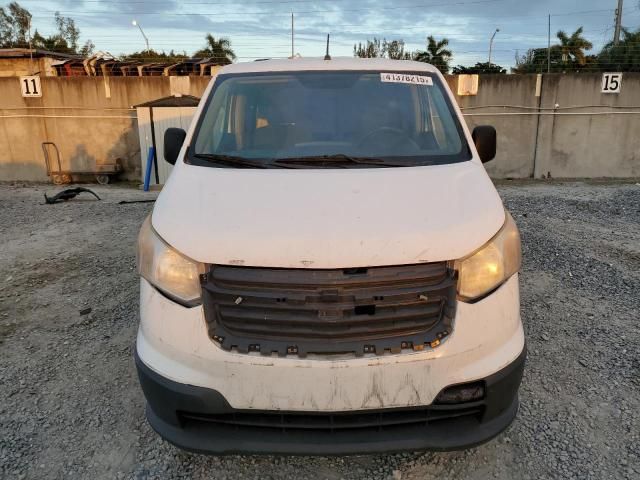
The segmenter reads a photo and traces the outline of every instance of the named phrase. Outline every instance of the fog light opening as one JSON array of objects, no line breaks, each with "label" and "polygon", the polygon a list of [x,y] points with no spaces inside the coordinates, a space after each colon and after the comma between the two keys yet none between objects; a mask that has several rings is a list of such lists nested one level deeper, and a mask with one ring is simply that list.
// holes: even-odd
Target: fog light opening
[{"label": "fog light opening", "polygon": [[485,386],[483,381],[476,382],[457,385],[445,388],[436,398],[434,404],[455,404],[471,402],[482,400],[485,395]]}]

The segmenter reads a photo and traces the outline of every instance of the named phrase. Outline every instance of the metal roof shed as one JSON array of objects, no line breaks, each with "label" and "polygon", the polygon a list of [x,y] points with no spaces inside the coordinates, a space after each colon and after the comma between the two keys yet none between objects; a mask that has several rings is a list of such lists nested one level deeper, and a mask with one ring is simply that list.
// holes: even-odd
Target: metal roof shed
[{"label": "metal roof shed", "polygon": [[134,106],[137,112],[140,145],[141,151],[141,163],[142,181],[144,181],[145,164],[147,160],[147,154],[149,147],[154,147],[155,152],[154,165],[154,173],[151,178],[152,183],[164,185],[174,167],[164,160],[164,134],[167,129],[173,127],[188,130],[200,99],[189,95],[165,97]]}]

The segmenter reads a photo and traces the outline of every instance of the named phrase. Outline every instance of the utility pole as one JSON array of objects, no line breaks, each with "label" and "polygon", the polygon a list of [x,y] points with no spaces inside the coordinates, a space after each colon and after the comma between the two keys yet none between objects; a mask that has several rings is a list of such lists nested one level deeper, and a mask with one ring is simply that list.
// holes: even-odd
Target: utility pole
[{"label": "utility pole", "polygon": [[488,67],[490,70],[491,66],[492,54],[493,42],[496,35],[500,30],[498,27],[493,34],[490,41],[489,52]]},{"label": "utility pole", "polygon": [[30,57],[31,75],[35,74],[35,70],[33,60],[33,48],[32,44],[31,25],[31,16],[29,16],[28,21],[28,28],[29,42],[28,40],[29,45]]},{"label": "utility pole", "polygon": [[324,59],[326,61],[332,60],[331,59],[331,57],[329,53],[329,48],[330,34],[327,34],[326,49],[326,53]]},{"label": "utility pole", "polygon": [[621,28],[622,20],[623,0],[618,0],[618,6],[616,10],[616,17],[614,37],[614,44],[616,45],[619,43],[620,39]]},{"label": "utility pole", "polygon": [[549,14],[548,19],[548,44],[547,57],[548,69],[548,73],[551,73],[551,14]]},{"label": "utility pole", "polygon": [[294,14],[292,11],[291,16],[291,58],[294,58],[295,54],[294,50]]}]

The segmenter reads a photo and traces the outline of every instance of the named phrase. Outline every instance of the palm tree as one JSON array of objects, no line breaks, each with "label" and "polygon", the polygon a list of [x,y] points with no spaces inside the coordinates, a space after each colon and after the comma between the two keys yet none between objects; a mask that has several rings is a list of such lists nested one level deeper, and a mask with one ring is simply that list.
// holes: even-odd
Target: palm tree
[{"label": "palm tree", "polygon": [[210,57],[216,62],[222,65],[231,64],[237,58],[231,46],[231,42],[228,38],[220,37],[217,41],[211,34],[207,34],[205,37],[207,44],[204,48],[194,53],[194,57]]},{"label": "palm tree", "polygon": [[592,43],[587,40],[582,36],[583,32],[583,27],[579,27],[570,37],[563,30],[557,31],[557,37],[560,41],[559,49],[561,50],[563,64],[570,60],[580,65],[585,65],[586,59],[585,50],[589,50],[593,47]]},{"label": "palm tree", "polygon": [[428,43],[426,51],[417,51],[414,56],[414,60],[422,62],[429,63],[436,67],[444,74],[449,73],[449,63],[452,58],[452,52],[446,48],[450,42],[445,38],[440,41],[436,41],[432,35],[427,38]]}]

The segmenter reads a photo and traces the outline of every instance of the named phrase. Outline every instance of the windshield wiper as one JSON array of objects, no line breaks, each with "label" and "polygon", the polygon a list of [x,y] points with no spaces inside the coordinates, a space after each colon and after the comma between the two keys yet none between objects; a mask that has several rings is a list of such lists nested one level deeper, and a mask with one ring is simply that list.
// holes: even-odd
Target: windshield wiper
[{"label": "windshield wiper", "polygon": [[370,166],[387,167],[399,166],[395,164],[387,162],[383,159],[364,157],[354,157],[344,154],[336,154],[332,155],[311,156],[299,157],[295,157],[275,160],[274,163],[278,165],[286,164],[291,166],[296,165],[314,165],[318,164],[335,165],[343,167],[350,164]]},{"label": "windshield wiper", "polygon": [[210,162],[242,168],[256,168],[260,169],[275,168],[303,168],[307,166],[322,165],[346,168],[350,165],[357,165],[383,167],[389,167],[410,166],[414,164],[391,162],[379,158],[367,157],[354,157],[344,154],[325,155],[317,156],[293,157],[281,159],[263,158],[265,159],[254,159],[238,156],[218,154],[198,153],[193,157],[206,160]]},{"label": "windshield wiper", "polygon": [[272,159],[251,159],[238,156],[201,153],[197,153],[193,155],[196,158],[203,159],[208,161],[214,163],[247,168],[256,168],[260,169],[273,168],[286,168],[288,167],[277,165]]}]

